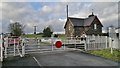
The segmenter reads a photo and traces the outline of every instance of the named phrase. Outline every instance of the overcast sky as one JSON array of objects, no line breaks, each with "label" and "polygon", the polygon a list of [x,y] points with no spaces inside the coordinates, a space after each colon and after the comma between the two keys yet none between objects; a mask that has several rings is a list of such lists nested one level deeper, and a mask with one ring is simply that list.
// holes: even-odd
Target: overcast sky
[{"label": "overcast sky", "polygon": [[[33,26],[37,26],[37,32],[42,32],[42,30],[46,27],[50,25],[52,27],[53,31],[58,32],[64,32],[64,26],[66,19],[66,6],[68,3],[69,9],[69,16],[72,17],[83,18],[87,18],[92,12],[92,8],[94,13],[94,14],[98,16],[99,20],[100,20],[104,27],[103,30],[107,27],[111,25],[116,26],[117,28],[118,22],[118,4],[117,0],[115,1],[117,2],[94,2],[94,0],[90,2],[59,2],[36,2],[38,1],[30,2],[16,2],[13,0],[13,2],[8,2],[5,0],[7,2],[4,2],[0,3],[0,9],[1,7],[0,11],[2,11],[2,14],[0,18],[0,24],[2,27],[2,32],[9,32],[8,29],[8,25],[13,22],[15,22],[17,21],[26,26],[24,30],[26,34],[27,33],[33,33]],[[26,1],[24,0],[23,0],[21,1]],[[63,1],[65,0],[61,0]]]}]

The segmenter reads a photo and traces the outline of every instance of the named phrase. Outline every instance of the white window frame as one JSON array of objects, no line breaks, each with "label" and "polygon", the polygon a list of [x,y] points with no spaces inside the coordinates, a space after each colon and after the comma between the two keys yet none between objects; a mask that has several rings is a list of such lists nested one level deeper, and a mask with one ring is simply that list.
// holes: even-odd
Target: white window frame
[{"label": "white window frame", "polygon": [[97,24],[94,24],[94,29],[97,29]]}]

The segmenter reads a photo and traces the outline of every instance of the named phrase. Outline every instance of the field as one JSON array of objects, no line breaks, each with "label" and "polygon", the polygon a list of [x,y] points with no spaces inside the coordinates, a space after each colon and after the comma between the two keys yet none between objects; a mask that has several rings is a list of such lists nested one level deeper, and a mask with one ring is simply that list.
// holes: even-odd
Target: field
[{"label": "field", "polygon": [[113,50],[113,54],[112,55],[110,49],[105,49],[103,50],[94,50],[88,51],[88,53],[98,56],[102,57],[113,60],[114,61],[120,62],[120,50],[116,50],[116,49]]},{"label": "field", "polygon": [[25,34],[27,35],[23,35],[23,37],[32,38],[43,38],[42,35],[38,35],[30,34]]},{"label": "field", "polygon": [[[23,37],[32,38],[51,38],[49,37],[42,37],[42,35],[38,35],[30,34],[25,34],[27,35],[23,35]],[[60,34],[59,37],[62,41],[63,40],[65,39],[65,35],[64,34]]]}]

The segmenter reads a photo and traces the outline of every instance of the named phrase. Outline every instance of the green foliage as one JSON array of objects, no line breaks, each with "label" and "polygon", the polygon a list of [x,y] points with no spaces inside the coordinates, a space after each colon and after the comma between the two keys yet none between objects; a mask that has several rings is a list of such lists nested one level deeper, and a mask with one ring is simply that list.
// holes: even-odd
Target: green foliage
[{"label": "green foliage", "polygon": [[13,34],[11,35],[18,36],[19,36],[23,34],[24,32],[23,33],[24,26],[18,22],[13,23],[9,24],[8,29],[9,27],[9,31]]},{"label": "green foliage", "polygon": [[53,33],[50,27],[48,27],[44,29],[43,32],[43,36],[46,37],[51,37],[52,32]]},{"label": "green foliage", "polygon": [[113,53],[112,55],[110,49],[105,49],[103,50],[94,50],[88,51],[88,53],[98,56],[110,59],[114,61],[120,62],[120,51],[115,49],[114,48]]}]

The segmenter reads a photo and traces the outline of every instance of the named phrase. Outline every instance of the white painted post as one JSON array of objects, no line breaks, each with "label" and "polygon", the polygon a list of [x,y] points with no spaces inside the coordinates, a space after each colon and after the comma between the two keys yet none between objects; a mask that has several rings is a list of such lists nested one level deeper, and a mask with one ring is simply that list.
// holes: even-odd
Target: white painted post
[{"label": "white painted post", "polygon": [[22,39],[22,56],[26,55],[25,54],[25,48],[24,41],[26,40]]},{"label": "white painted post", "polygon": [[14,40],[14,57],[16,55],[15,53],[16,49],[15,51],[16,47],[15,45],[16,43],[15,38]]},{"label": "white painted post", "polygon": [[87,51],[87,44],[86,39],[84,43],[85,51]]},{"label": "white painted post", "polygon": [[108,37],[106,36],[105,35],[106,43],[106,49],[108,48],[108,44],[107,46],[108,41]]},{"label": "white painted post", "polygon": [[113,39],[110,41],[112,41],[111,46],[111,54],[113,54]]},{"label": "white painted post", "polygon": [[52,39],[52,52],[53,50],[54,43],[53,38]]},{"label": "white painted post", "polygon": [[7,58],[7,47],[5,47],[5,58]]},{"label": "white painted post", "polygon": [[5,39],[5,44],[4,42],[5,48],[5,58],[7,58],[7,48],[9,44],[8,45],[8,40],[9,40],[7,36]]},{"label": "white painted post", "polygon": [[73,40],[75,43],[75,49],[76,47],[77,49],[76,44],[77,39]]},{"label": "white painted post", "polygon": [[90,42],[89,37],[88,35],[86,39],[87,41],[87,50],[89,50]]},{"label": "white painted post", "polygon": [[1,33],[1,37],[0,41],[1,39],[0,43],[1,41],[0,46],[1,50],[1,54],[0,59],[1,57],[0,61],[3,61],[3,48],[2,44],[3,42],[2,35]]},{"label": "white painted post", "polygon": [[65,40],[63,40],[64,49],[65,51]]}]

